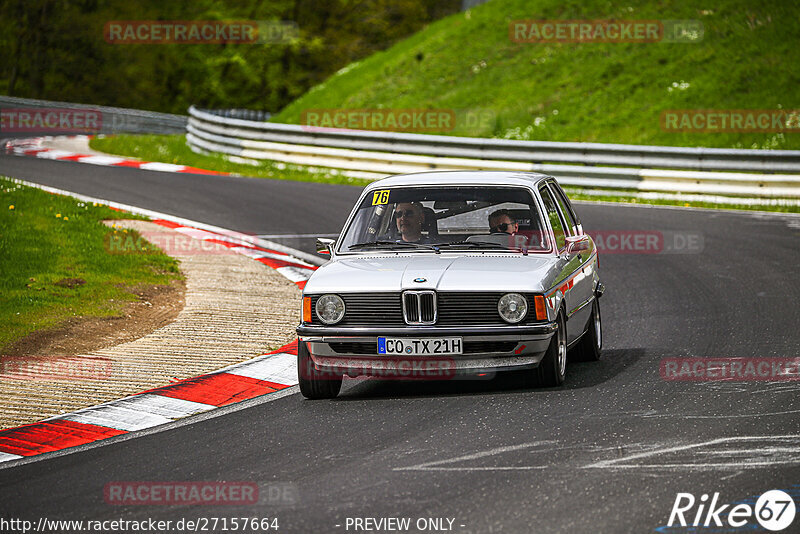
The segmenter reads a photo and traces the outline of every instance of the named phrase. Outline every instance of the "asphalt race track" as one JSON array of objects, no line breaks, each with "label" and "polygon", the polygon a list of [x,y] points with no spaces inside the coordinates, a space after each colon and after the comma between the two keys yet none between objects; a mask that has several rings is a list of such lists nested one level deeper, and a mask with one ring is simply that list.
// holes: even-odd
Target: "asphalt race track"
[{"label": "asphalt race track", "polygon": [[[661,359],[675,357],[800,357],[800,286],[796,273],[800,235],[800,218],[723,212],[581,204],[576,207],[587,230],[656,231],[668,236],[670,245],[682,247],[681,236],[699,236],[693,248],[653,254],[601,254],[600,271],[607,290],[601,301],[605,337],[602,362],[569,364],[565,388],[530,391],[514,375],[488,380],[401,383],[371,380],[346,380],[342,395],[334,401],[306,401],[298,393],[260,401],[218,417],[189,419],[170,429],[0,471],[0,516],[32,519],[172,519],[210,517],[277,517],[283,533],[356,532],[347,519],[370,517],[449,518],[455,533],[526,532],[613,533],[644,532],[692,532],[686,528],[665,527],[678,493],[719,494],[720,503],[750,502],[767,490],[780,489],[800,498],[800,401],[797,381],[706,382],[666,381],[659,374]],[[319,184],[173,174],[1,156],[0,174],[155,210],[241,231],[262,234],[337,233],[359,189]],[[117,506],[104,502],[103,487],[112,481],[245,481],[289,487],[293,498],[247,506]],[[685,515],[692,521],[697,507]]]}]

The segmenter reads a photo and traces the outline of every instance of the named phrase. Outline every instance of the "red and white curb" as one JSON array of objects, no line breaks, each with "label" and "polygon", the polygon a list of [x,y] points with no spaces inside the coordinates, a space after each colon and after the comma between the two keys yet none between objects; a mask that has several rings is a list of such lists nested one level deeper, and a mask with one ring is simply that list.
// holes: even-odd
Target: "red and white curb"
[{"label": "red and white curb", "polygon": [[184,380],[135,395],[34,423],[0,431],[0,463],[70,448],[153,427],[281,390],[297,384],[296,356],[298,347],[296,341],[271,353],[204,375]]},{"label": "red and white curb", "polygon": [[[70,448],[153,427],[285,389],[297,384],[297,341],[272,352],[201,376],[183,380],[131,396],[41,421],[0,431],[0,463]],[[13,182],[86,201],[107,205],[117,210],[148,216],[155,223],[194,238],[222,245],[271,267],[302,288],[317,266],[309,262],[320,260],[304,253],[257,237],[153,211],[90,197],[13,178]],[[306,256],[309,261],[304,261],[297,256]]]},{"label": "red and white curb", "polygon": [[254,238],[245,234],[233,235],[234,231],[224,235],[162,219],[154,219],[152,222],[171,229],[193,238],[228,247],[233,251],[247,256],[274,269],[302,289],[310,276],[317,267],[297,259],[286,253],[266,248],[253,244]]},{"label": "red and white curb", "polygon": [[23,139],[14,139],[6,142],[6,152],[10,154],[63,161],[72,161],[97,165],[135,168],[154,171],[214,175],[229,175],[225,172],[212,171],[189,166],[156,162],[149,162],[109,155],[96,155],[84,154],[50,148],[43,147],[44,137]]}]

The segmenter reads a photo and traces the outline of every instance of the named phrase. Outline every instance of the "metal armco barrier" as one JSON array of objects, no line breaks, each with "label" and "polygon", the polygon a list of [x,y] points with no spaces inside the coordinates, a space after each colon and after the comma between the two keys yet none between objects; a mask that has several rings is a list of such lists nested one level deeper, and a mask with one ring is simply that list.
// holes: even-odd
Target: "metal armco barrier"
[{"label": "metal armco barrier", "polygon": [[[646,191],[666,191],[785,197],[800,197],[800,175],[771,173],[800,173],[800,151],[785,151],[691,148],[587,143],[568,143],[471,138],[402,133],[319,128],[238,119],[191,107],[186,139],[193,151],[216,152],[250,160],[272,160],[301,165],[336,168],[375,177],[391,174],[429,170],[520,170],[541,172],[556,176],[563,184],[588,187],[629,188]],[[751,171],[749,173],[719,171]]]},{"label": "metal armco barrier", "polygon": [[[90,128],[83,132],[79,132],[72,129],[59,130],[60,123],[53,122],[54,125],[46,125],[42,128],[21,131],[12,124],[0,129],[0,138],[11,137],[22,137],[39,134],[53,135],[82,133],[93,134],[133,133],[140,134],[169,134],[184,133],[187,125],[188,116],[162,113],[140,110],[41,100],[27,99],[0,95],[0,110],[30,110],[34,109],[51,110],[78,110],[93,111],[100,114],[97,128]],[[31,120],[32,125],[38,124]]]}]

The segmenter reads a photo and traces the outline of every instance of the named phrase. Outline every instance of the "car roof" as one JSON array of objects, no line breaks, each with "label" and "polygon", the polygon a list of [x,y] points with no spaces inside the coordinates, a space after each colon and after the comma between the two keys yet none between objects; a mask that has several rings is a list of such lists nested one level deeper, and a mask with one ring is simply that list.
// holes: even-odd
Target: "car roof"
[{"label": "car roof", "polygon": [[404,186],[431,185],[487,185],[522,186],[532,187],[542,180],[553,177],[540,173],[516,171],[429,171],[391,176],[378,180],[369,185],[366,189],[370,189]]}]

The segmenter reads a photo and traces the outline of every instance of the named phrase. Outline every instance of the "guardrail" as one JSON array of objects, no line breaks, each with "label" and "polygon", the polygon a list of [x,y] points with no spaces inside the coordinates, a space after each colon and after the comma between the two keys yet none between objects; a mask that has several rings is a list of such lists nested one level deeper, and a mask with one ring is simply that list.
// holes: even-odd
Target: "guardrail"
[{"label": "guardrail", "polygon": [[99,134],[131,133],[142,134],[169,134],[184,133],[188,122],[187,116],[132,109],[101,106],[22,98],[0,95],[0,111],[40,109],[55,110],[76,110],[93,111],[101,114],[96,128],[87,127],[85,131],[77,132],[75,128],[59,129],[60,125],[57,118],[52,125],[43,124],[41,129],[34,128],[39,125],[34,118],[29,119],[27,127],[23,130],[19,128],[0,128],[0,138],[25,136],[41,134],[53,135],[82,133]]},{"label": "guardrail", "polygon": [[338,129],[329,129],[277,123],[263,123],[222,117],[213,112],[190,107],[190,125],[199,129],[232,137],[244,134],[244,139],[370,150],[449,157],[462,157],[533,162],[551,162],[590,165],[623,165],[649,168],[664,167],[697,170],[720,171],[800,172],[800,150],[792,151],[671,147],[591,143],[524,141]]},{"label": "guardrail", "polygon": [[266,111],[245,109],[229,108],[231,109],[221,109],[211,110],[210,112],[217,116],[252,121],[268,121],[271,117],[271,113]]},{"label": "guardrail", "polygon": [[[377,178],[384,175],[429,170],[517,170],[541,172],[555,176],[564,184],[585,187],[627,188],[648,191],[787,197],[800,197],[800,175],[721,172],[742,170],[781,173],[800,171],[800,151],[778,151],[668,147],[587,143],[563,143],[490,139],[337,129],[325,129],[294,125],[253,121],[221,116],[213,112],[190,107],[186,141],[196,152],[217,152],[245,160],[272,160],[295,164],[340,169],[362,176]],[[602,167],[597,165],[616,165],[620,167]]]}]

